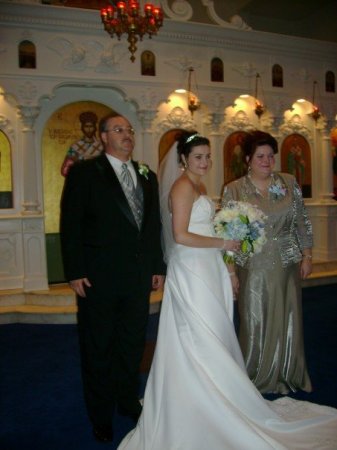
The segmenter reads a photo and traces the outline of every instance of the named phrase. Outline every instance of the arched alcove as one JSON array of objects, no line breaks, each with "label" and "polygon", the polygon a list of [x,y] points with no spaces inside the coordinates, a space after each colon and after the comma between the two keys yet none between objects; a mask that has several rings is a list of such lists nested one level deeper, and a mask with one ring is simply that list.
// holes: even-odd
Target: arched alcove
[{"label": "arched alcove", "polygon": [[8,138],[4,132],[0,130],[0,209],[6,209],[13,208],[13,194],[12,171],[11,148],[10,142]]},{"label": "arched alcove", "polygon": [[242,131],[236,131],[229,135],[226,140],[224,144],[224,150],[223,148],[224,156],[223,160],[224,162],[224,184],[239,178],[244,175],[247,171],[247,165],[244,156],[243,152],[242,147],[243,140],[247,134],[246,132]]},{"label": "arched alcove", "polygon": [[159,145],[159,166],[167,153],[170,149],[174,143],[178,134],[183,130],[176,128],[168,131],[164,133],[160,140]]},{"label": "arched alcove", "polygon": [[19,43],[18,50],[19,68],[31,69],[35,69],[36,67],[36,48],[34,43],[28,40],[24,40]]},{"label": "arched alcove", "polygon": [[329,92],[334,93],[335,91],[335,76],[334,72],[330,71],[327,71],[325,75],[325,88],[326,92]]},{"label": "arched alcove", "polygon": [[211,60],[211,81],[214,82],[223,82],[224,80],[224,69],[223,62],[220,58],[216,57]]},{"label": "arched alcove", "polygon": [[275,87],[283,87],[283,70],[282,66],[278,64],[274,64],[272,68],[272,86]]},{"label": "arched alcove", "polygon": [[48,283],[62,282],[64,279],[61,257],[59,235],[60,203],[64,181],[64,178],[61,173],[61,169],[65,156],[72,144],[77,143],[83,138],[83,128],[80,119],[81,113],[90,111],[96,115],[98,120],[112,110],[105,105],[91,101],[78,101],[64,106],[55,111],[49,118],[45,125],[42,136],[42,161],[45,225],[47,256],[48,278]]},{"label": "arched alcove", "polygon": [[304,137],[297,133],[295,133],[286,137],[282,143],[281,152],[281,169],[283,172],[290,173],[296,177],[296,179],[302,190],[304,198],[311,198],[312,194],[312,181],[311,158],[310,146],[308,142]]},{"label": "arched alcove", "polygon": [[156,74],[156,68],[155,61],[156,63],[155,55],[152,51],[146,50],[142,52],[141,57],[141,75],[148,76],[155,76]]}]

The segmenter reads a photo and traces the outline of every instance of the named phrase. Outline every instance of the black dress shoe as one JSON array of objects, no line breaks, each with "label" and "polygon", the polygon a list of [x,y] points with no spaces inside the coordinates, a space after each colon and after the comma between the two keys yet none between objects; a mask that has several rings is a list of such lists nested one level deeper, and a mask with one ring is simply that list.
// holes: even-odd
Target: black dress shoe
[{"label": "black dress shoe", "polygon": [[139,403],[139,409],[137,406],[137,410],[130,410],[120,405],[119,405],[117,410],[120,415],[129,417],[130,418],[135,422],[133,423],[137,423],[141,414],[142,410],[142,407]]},{"label": "black dress shoe", "polygon": [[94,425],[93,428],[93,434],[95,438],[98,442],[106,443],[114,441],[113,440],[113,432],[112,427],[106,426],[102,426]]}]

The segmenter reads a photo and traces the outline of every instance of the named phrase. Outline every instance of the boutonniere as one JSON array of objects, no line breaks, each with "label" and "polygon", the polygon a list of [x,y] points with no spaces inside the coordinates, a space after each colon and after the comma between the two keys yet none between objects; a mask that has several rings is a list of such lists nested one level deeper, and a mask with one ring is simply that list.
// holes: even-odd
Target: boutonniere
[{"label": "boutonniere", "polygon": [[148,181],[149,166],[147,164],[143,163],[139,163],[138,166],[138,170],[140,174],[141,175],[145,177]]},{"label": "boutonniere", "polygon": [[274,197],[275,199],[279,199],[286,196],[287,191],[286,187],[278,178],[275,182],[273,178],[273,181],[268,190]]}]

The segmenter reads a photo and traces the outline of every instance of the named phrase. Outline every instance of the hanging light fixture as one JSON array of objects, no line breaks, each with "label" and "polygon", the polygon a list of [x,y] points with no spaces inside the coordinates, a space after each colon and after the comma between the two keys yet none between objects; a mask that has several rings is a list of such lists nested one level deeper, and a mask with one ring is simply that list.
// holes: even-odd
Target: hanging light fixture
[{"label": "hanging light fixture", "polygon": [[258,99],[258,93],[259,83],[261,86],[261,91],[262,89],[262,85],[261,78],[259,73],[256,74],[255,85],[255,96],[254,94],[255,100],[255,107],[254,111],[255,113],[258,117],[259,120],[265,111],[265,107],[262,102]]},{"label": "hanging light fixture", "polygon": [[189,66],[188,71],[188,83],[187,96],[188,108],[191,113],[192,117],[194,113],[194,112],[200,108],[200,103],[197,96],[195,94],[192,90],[192,82],[194,81],[195,92],[197,91],[197,87],[194,68]]},{"label": "hanging light fixture", "polygon": [[311,116],[317,124],[318,119],[321,117],[321,113],[319,108],[315,101],[316,95],[316,87],[318,90],[318,83],[319,82],[315,81],[313,83],[313,93],[312,100],[313,110],[310,114]]},{"label": "hanging light fixture", "polygon": [[147,34],[150,38],[154,35],[156,35],[163,22],[163,13],[161,8],[148,3],[144,4],[144,15],[140,15],[140,9],[139,2],[133,0],[125,1],[111,1],[112,5],[102,8],[100,13],[102,21],[104,25],[104,29],[109,33],[111,37],[117,36],[119,41],[124,33],[128,36],[129,47],[128,48],[131,54],[130,58],[133,63],[136,60],[134,55],[137,49],[138,38],[141,42],[143,36]]}]

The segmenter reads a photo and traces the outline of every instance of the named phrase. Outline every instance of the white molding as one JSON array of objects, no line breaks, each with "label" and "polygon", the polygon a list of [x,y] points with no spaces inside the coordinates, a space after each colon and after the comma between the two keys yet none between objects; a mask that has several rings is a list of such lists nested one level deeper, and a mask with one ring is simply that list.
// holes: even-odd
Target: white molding
[{"label": "white molding", "polygon": [[171,19],[182,21],[187,21],[191,19],[193,14],[193,9],[189,2],[185,0],[174,0],[171,9],[167,0],[161,0],[160,3],[162,7],[165,14]]},{"label": "white molding", "polygon": [[[331,60],[337,59],[337,43],[320,41],[316,40],[244,29],[238,29],[234,26],[227,27],[176,20],[165,19],[163,26],[153,40],[175,44],[179,41],[179,44],[191,42],[201,45],[210,45],[227,49],[231,48],[237,51],[264,51],[273,55],[277,54],[289,57],[303,56],[309,60],[318,59],[325,62]],[[106,42],[108,35],[103,29],[98,11],[78,8],[64,8],[34,4],[29,5],[12,3],[0,3],[0,21],[9,26],[17,26],[21,28],[26,25],[29,29],[42,30],[58,33],[71,30],[74,35],[78,35],[78,32],[84,32],[80,36],[87,36],[90,32]]]}]

